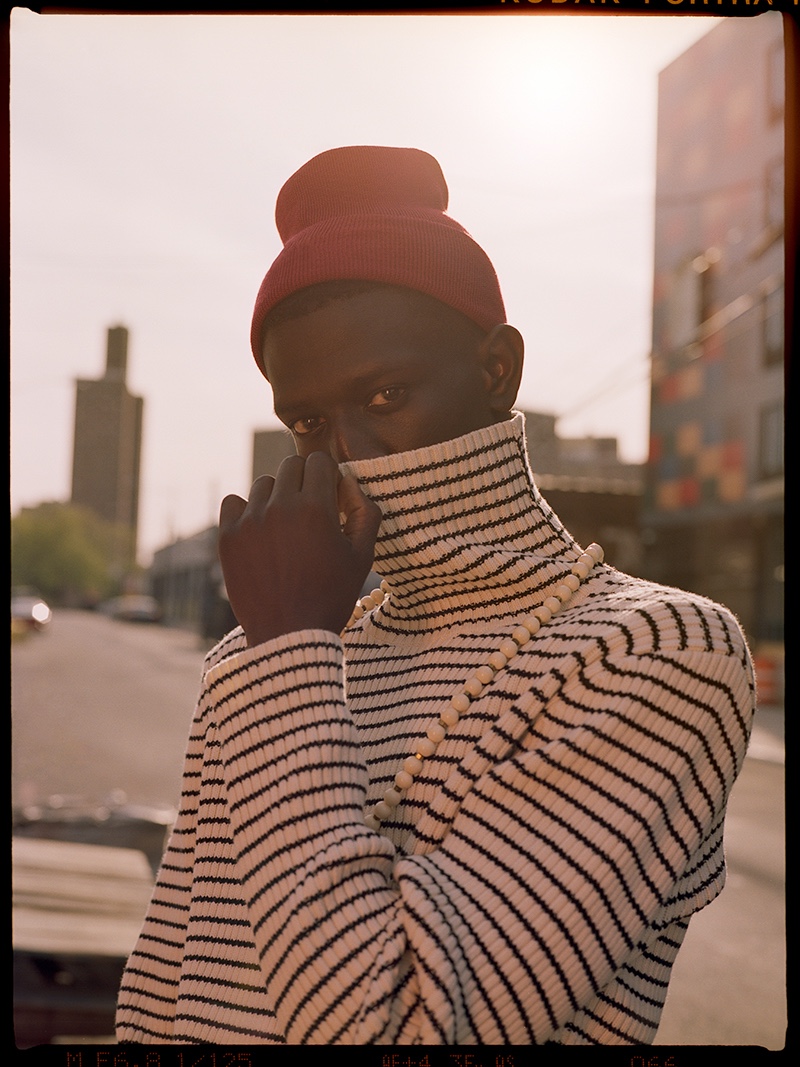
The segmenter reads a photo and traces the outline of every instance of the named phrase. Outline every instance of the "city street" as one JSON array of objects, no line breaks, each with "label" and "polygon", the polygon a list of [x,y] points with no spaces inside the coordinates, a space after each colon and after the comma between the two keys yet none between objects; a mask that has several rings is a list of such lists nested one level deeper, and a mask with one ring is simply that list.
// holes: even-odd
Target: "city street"
[{"label": "city street", "polygon": [[179,791],[183,755],[200,679],[204,648],[195,634],[156,625],[121,622],[90,612],[57,611],[48,631],[14,643],[12,654],[12,776],[14,804],[32,805],[54,794],[79,798],[91,806],[104,802],[112,792],[124,791],[130,803],[174,807]]},{"label": "city street", "polygon": [[[177,804],[183,753],[207,644],[191,633],[150,625],[122,623],[94,613],[56,611],[50,630],[15,641],[12,647],[12,786],[14,807],[30,807],[56,796],[94,806],[125,796],[129,803],[171,809]],[[784,1048],[787,1015],[786,1002],[783,709],[765,709],[759,716],[750,753],[731,800],[727,827],[728,885],[720,898],[694,918],[677,962],[657,1045],[755,1045],[774,1050]]]}]

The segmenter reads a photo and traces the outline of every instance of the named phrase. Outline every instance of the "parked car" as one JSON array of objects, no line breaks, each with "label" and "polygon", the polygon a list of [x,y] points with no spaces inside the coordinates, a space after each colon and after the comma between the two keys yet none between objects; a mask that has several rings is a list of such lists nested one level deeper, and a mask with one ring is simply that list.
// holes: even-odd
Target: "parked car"
[{"label": "parked car", "polygon": [[141,594],[125,594],[109,601],[102,606],[102,610],[113,618],[119,620],[137,622],[160,622],[162,618],[162,610],[157,600],[152,596]]},{"label": "parked car", "polygon": [[28,592],[12,592],[11,601],[11,620],[12,628],[22,632],[44,630],[52,620],[52,610],[42,597],[34,593]]},{"label": "parked car", "polygon": [[166,840],[176,812],[131,805],[121,793],[95,809],[63,797],[13,811],[12,862],[13,1011],[15,1044],[22,1049],[48,1044],[113,1043],[116,998],[126,960],[138,937]]}]

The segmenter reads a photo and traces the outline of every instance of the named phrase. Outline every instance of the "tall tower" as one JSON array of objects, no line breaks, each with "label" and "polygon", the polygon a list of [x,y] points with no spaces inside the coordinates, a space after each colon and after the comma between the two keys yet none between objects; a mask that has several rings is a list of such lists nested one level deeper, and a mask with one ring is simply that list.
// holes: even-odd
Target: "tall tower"
[{"label": "tall tower", "polygon": [[130,393],[126,385],[128,330],[123,326],[114,326],[107,330],[106,370],[103,378],[95,380],[77,379],[76,394],[71,502],[89,509],[103,519],[116,524],[125,535],[116,555],[121,567],[135,562],[137,546],[143,399]]}]

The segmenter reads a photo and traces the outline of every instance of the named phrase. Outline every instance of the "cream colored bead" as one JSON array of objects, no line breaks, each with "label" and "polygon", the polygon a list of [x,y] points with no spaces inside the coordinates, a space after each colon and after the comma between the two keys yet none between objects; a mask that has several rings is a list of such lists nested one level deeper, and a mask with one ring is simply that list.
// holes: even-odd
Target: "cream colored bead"
[{"label": "cream colored bead", "polygon": [[413,776],[403,769],[395,775],[395,784],[399,790],[406,790],[410,788],[413,783]]},{"label": "cream colored bead", "polygon": [[466,693],[462,692],[454,695],[449,703],[458,714],[463,714],[469,709],[470,703],[470,696]]},{"label": "cream colored bead", "polygon": [[[402,792],[410,787],[422,767],[424,759],[432,755],[446,736],[448,727],[454,726],[468,709],[472,698],[480,696],[484,687],[492,682],[496,673],[553,617],[570,598],[595,565],[604,559],[603,549],[593,542],[571,567],[571,572],[558,583],[554,595],[549,596],[526,618],[514,628],[510,637],[505,637],[486,663],[481,665],[466,681],[461,692],[456,692],[442,712],[438,721],[431,724],[426,735],[419,740],[415,754],[407,757],[394,779],[394,786],[387,789],[383,798],[365,818],[366,826],[379,831],[381,821],[391,816],[393,810],[402,800]],[[389,590],[384,579],[379,590],[375,590],[356,605],[351,621],[357,620],[368,610],[380,604]]]},{"label": "cream colored bead", "polygon": [[461,715],[451,702],[451,704],[443,710],[440,717],[443,722],[449,727],[456,725]]},{"label": "cream colored bead", "polygon": [[380,588],[382,592],[386,595],[390,594],[390,587],[388,581],[385,579],[383,579],[380,584]]},{"label": "cream colored bead", "polygon": [[500,652],[509,660],[517,654],[520,646],[511,638],[506,638],[501,643],[499,647]]},{"label": "cream colored bead", "polygon": [[430,726],[427,731],[427,736],[430,741],[437,745],[443,741],[446,735],[446,728],[438,722]]},{"label": "cream colored bead", "polygon": [[476,676],[474,674],[472,677],[468,678],[464,685],[464,690],[469,696],[474,698],[480,696],[485,684]]}]

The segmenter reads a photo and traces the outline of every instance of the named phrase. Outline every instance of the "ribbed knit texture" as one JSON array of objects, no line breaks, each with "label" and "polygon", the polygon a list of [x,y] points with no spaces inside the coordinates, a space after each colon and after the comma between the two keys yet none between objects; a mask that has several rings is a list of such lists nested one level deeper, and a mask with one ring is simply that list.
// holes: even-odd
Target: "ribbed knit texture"
[{"label": "ribbed knit texture", "polygon": [[396,285],[422,292],[461,312],[488,331],[505,320],[505,310],[496,273],[485,252],[456,220],[446,214],[449,193],[441,168],[434,157],[418,149],[376,146],[346,146],[326,151],[312,158],[287,180],[277,198],[275,218],[284,247],[265,276],[257,295],[251,327],[251,349],[262,373],[262,326],[269,311],[289,295],[308,286],[334,280],[357,280]]},{"label": "ribbed knit texture", "polygon": [[433,448],[348,465],[384,513],[374,566],[391,584],[389,600],[339,638],[326,631],[295,632],[250,650],[236,630],[209,653],[187,753],[181,807],[138,944],[128,963],[119,996],[118,1039],[141,1042],[412,1044],[648,1044],[655,1036],[672,966],[691,915],[718,895],[724,883],[723,823],[728,795],[744,758],[755,702],[750,658],[740,628],[728,610],[700,597],[626,576],[606,564],[595,569],[566,608],[525,645],[441,743],[379,834],[362,821],[451,696],[524,614],[544,600],[581,552],[536,490],[526,459],[521,416]]}]

